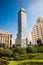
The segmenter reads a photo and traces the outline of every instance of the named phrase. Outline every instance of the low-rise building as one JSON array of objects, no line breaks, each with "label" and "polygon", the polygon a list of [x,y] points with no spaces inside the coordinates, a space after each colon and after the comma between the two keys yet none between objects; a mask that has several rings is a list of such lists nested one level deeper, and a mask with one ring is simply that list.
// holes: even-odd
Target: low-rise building
[{"label": "low-rise building", "polygon": [[0,30],[0,47],[6,47],[11,48],[12,46],[12,35],[8,32]]}]

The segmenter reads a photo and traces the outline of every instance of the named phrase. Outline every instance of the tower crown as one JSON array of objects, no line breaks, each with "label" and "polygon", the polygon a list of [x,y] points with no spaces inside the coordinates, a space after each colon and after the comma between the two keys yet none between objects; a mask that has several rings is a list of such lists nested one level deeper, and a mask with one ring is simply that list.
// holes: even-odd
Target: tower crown
[{"label": "tower crown", "polygon": [[18,15],[20,11],[21,13],[21,11],[26,13],[25,9],[23,8],[21,8],[18,13]]},{"label": "tower crown", "polygon": [[22,7],[21,10],[25,11],[24,7],[23,9]]}]

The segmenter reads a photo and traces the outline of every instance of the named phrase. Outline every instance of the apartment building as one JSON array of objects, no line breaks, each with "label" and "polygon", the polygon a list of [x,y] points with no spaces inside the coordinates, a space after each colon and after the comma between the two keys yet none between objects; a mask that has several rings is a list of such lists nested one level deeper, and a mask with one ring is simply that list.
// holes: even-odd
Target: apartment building
[{"label": "apartment building", "polygon": [[33,28],[32,31],[32,43],[33,45],[37,45],[37,43],[41,42],[39,43],[43,44],[43,18],[39,17],[36,21],[36,23]]}]

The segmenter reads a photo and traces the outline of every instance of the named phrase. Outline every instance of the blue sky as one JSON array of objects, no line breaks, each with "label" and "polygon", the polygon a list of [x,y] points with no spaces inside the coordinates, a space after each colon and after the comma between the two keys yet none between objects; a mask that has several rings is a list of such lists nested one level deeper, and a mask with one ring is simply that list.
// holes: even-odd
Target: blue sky
[{"label": "blue sky", "polygon": [[[14,43],[18,29],[18,11],[20,10],[21,6],[21,0],[0,0],[0,30],[4,30],[10,32],[13,36],[13,43]],[[36,22],[36,20],[38,17],[42,17],[43,19],[43,0],[22,0],[22,7],[26,10],[27,14],[27,20],[28,26],[29,36],[31,39],[31,32],[33,27]]]}]

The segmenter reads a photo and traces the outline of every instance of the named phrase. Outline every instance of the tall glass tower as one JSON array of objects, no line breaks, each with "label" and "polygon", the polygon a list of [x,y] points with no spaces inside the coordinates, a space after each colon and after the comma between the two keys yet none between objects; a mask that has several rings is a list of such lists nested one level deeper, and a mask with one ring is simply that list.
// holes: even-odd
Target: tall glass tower
[{"label": "tall glass tower", "polygon": [[18,32],[16,42],[16,46],[26,47],[29,42],[29,40],[27,39],[29,39],[27,26],[27,16],[26,12],[24,8],[23,9],[22,7],[18,13]]}]

